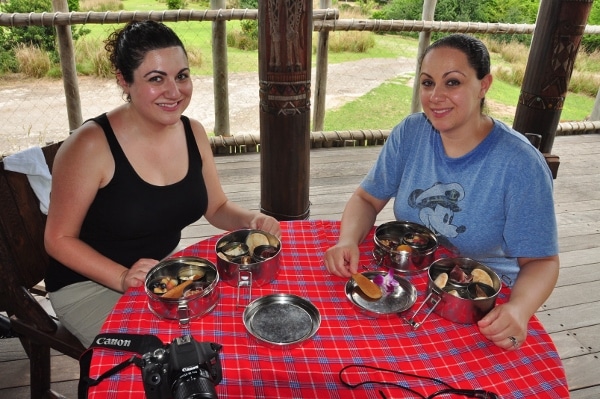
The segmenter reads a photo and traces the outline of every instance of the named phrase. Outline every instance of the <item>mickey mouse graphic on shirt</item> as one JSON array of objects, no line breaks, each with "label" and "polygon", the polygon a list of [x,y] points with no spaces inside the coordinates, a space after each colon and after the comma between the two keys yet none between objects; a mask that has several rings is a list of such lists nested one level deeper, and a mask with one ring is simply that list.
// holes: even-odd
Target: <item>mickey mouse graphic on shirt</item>
[{"label": "mickey mouse graphic on shirt", "polygon": [[419,209],[419,217],[423,224],[435,233],[449,238],[453,238],[466,231],[466,225],[457,226],[453,224],[454,215],[461,210],[458,204],[465,196],[463,187],[457,183],[443,183],[439,182],[427,189],[415,189],[410,195],[408,199],[409,206]]}]

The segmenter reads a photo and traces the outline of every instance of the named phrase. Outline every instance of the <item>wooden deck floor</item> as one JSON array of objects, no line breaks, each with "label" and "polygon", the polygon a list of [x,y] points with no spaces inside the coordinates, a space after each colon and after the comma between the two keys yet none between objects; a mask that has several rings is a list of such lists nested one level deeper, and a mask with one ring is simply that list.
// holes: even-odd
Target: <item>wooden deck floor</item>
[{"label": "wooden deck floor", "polygon": [[[561,266],[561,271],[557,287],[537,315],[553,338],[565,367],[572,398],[581,399],[600,398],[600,284],[600,134],[556,137],[553,152],[560,156],[561,163],[555,185],[556,212],[558,217]],[[311,219],[339,219],[345,203],[377,156],[381,147],[346,147],[315,150],[311,151],[311,185],[310,189]],[[248,208],[257,209],[260,201],[260,175],[259,154],[253,153],[218,157],[217,162],[223,186],[231,199]],[[28,363],[18,339],[0,339],[0,398],[29,398],[28,384],[29,376]],[[57,354],[53,359],[53,389],[75,399],[78,374],[78,362]],[[201,221],[185,229],[182,244],[187,245],[220,232]],[[389,205],[379,216],[378,223],[394,220]]]}]

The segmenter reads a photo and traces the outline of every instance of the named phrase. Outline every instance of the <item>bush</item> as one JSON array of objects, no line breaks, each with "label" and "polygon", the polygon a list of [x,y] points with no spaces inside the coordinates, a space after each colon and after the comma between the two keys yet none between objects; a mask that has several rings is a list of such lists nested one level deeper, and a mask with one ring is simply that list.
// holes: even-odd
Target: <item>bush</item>
[{"label": "bush", "polygon": [[170,10],[184,9],[186,7],[186,3],[185,0],[166,0],[167,8]]},{"label": "bush", "polygon": [[105,12],[108,11],[119,11],[124,9],[124,7],[121,0],[82,0],[80,4],[81,11]]},{"label": "bush", "polygon": [[349,31],[343,32],[331,32],[330,35],[328,47],[330,52],[346,52],[363,53],[375,46],[374,34],[371,32]]},{"label": "bush", "polygon": [[600,87],[600,78],[597,74],[593,73],[585,72],[574,70],[571,77],[569,84],[569,91],[574,93],[583,94],[592,97],[596,96],[598,91],[598,87]]},{"label": "bush", "polygon": [[102,38],[89,39],[91,38],[83,38],[85,39],[78,40],[75,45],[75,55],[78,72],[85,75],[91,75],[104,78],[112,77],[113,73],[109,58],[104,48],[104,44]]},{"label": "bush", "polygon": [[18,72],[18,63],[15,57],[14,51],[10,50],[5,50],[0,47],[0,74],[12,72]]},{"label": "bush", "polygon": [[240,49],[241,50],[258,50],[258,21],[254,20],[240,20],[241,31],[233,30],[227,33],[227,42],[228,46]]},{"label": "bush", "polygon": [[[15,48],[19,45],[35,46],[43,50],[53,53],[53,58],[58,59],[58,55],[55,46],[55,29],[50,26],[25,26],[21,27],[11,27],[7,29],[11,32],[7,35],[2,35],[5,41],[2,45],[5,48]],[[52,7],[51,0],[10,0],[10,2],[3,4],[0,3],[0,11],[8,13],[50,12],[52,11]]]},{"label": "bush", "polygon": [[[47,56],[52,64],[57,64],[59,61],[58,49],[56,47],[56,32],[54,27],[50,26],[24,26],[18,27],[0,28],[0,47],[8,52],[3,54],[1,70],[6,72],[12,70],[12,65],[18,64],[25,68],[22,62],[16,59],[13,63],[9,59],[11,55],[17,56],[12,50],[23,46],[37,48],[41,51],[47,52]],[[11,0],[6,3],[0,2],[0,11],[8,13],[28,13],[33,12],[37,13],[48,12],[52,12],[52,4],[51,0]],[[90,32],[90,30],[81,26],[76,30],[72,29],[74,41]],[[68,5],[71,11],[79,11],[79,0],[69,0]],[[32,73],[29,70],[26,74]]]},{"label": "bush", "polygon": [[39,78],[45,77],[52,65],[48,52],[43,50],[36,46],[28,46],[20,44],[16,49],[15,54],[16,59],[18,62],[20,71],[28,77]]}]

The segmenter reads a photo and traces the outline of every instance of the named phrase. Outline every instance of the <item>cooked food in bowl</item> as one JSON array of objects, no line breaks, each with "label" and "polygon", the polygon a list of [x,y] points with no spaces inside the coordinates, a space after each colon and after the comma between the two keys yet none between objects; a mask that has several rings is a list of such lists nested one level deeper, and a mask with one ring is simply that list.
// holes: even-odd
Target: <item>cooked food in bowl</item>
[{"label": "cooked food in bowl", "polygon": [[211,262],[205,259],[196,257],[181,257],[168,259],[158,263],[148,274],[145,281],[145,290],[148,297],[150,310],[159,317],[167,319],[179,320],[181,324],[187,324],[190,319],[205,315],[214,309],[217,304],[219,296],[218,289],[219,276],[216,266]]},{"label": "cooked food in bowl", "polygon": [[232,286],[261,286],[269,283],[276,278],[279,270],[279,259],[281,251],[281,242],[276,236],[264,231],[252,229],[241,229],[226,234],[217,241],[215,248],[217,256],[217,266],[220,277],[223,281]]},{"label": "cooked food in bowl", "polygon": [[383,224],[377,227],[375,232],[374,239],[375,247],[373,251],[373,256],[378,265],[385,267],[390,267],[401,273],[410,274],[414,274],[426,271],[434,260],[435,252],[438,247],[438,240],[434,233],[424,226],[419,224],[405,221],[391,221]]}]

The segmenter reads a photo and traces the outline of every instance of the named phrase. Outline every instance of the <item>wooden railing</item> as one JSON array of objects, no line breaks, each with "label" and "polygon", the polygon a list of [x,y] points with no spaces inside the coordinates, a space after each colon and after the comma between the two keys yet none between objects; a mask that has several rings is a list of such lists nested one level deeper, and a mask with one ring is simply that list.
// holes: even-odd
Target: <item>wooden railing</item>
[{"label": "wooden railing", "polygon": [[[185,10],[94,12],[12,13],[0,13],[0,26],[12,27],[19,26],[52,26],[59,27],[83,24],[125,23],[134,20],[153,20],[167,22],[182,22],[191,21],[219,23],[224,21],[243,20],[254,20],[258,18],[258,10],[250,9],[239,10],[233,9],[220,9],[216,10]],[[326,35],[331,31],[411,32],[453,32],[491,34],[532,34],[535,28],[534,24],[520,24],[402,20],[339,19],[338,9],[328,8],[313,10],[313,29],[321,35]],[[318,76],[327,76],[327,64],[326,59],[327,49],[318,45],[316,79],[314,90],[315,95],[313,106],[315,110],[311,140],[313,147],[353,144],[374,144],[383,142],[389,134],[389,130],[367,130],[322,132],[325,105],[326,79],[319,79]],[[211,144],[216,152],[254,151],[260,147],[260,136],[251,134],[231,136],[228,130],[229,110],[215,107],[215,126],[225,126],[227,131],[216,131],[217,137],[211,137]],[[61,62],[65,84],[65,93],[69,115],[81,115],[79,102],[71,97],[78,94],[78,90],[68,89],[67,85],[76,86],[77,79],[75,68],[64,68],[74,63],[73,46],[65,42],[65,35],[59,35]],[[560,124],[556,134],[577,132],[600,131],[600,122],[583,122]],[[215,34],[223,36],[225,31],[214,29],[212,42],[226,43],[226,37],[214,37]],[[600,34],[600,26],[588,26],[584,29],[586,34]],[[81,123],[80,117],[70,117],[69,123],[71,130]],[[214,100],[216,104],[220,102],[227,102],[227,98]],[[54,0],[56,10],[56,4],[64,0]]]}]

